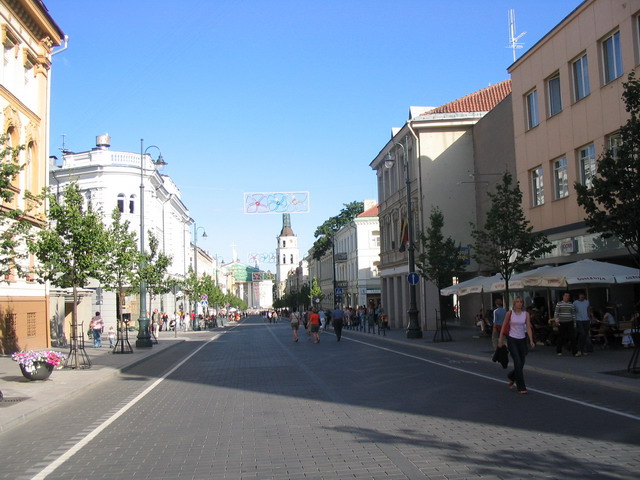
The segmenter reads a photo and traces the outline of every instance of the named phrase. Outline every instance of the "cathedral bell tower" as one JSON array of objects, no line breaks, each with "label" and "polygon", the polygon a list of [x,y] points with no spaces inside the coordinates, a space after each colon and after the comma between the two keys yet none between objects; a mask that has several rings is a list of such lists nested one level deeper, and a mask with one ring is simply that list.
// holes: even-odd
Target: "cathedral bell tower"
[{"label": "cathedral bell tower", "polygon": [[278,244],[276,251],[276,280],[278,287],[278,295],[280,299],[283,295],[288,273],[299,265],[299,252],[297,244],[297,238],[291,227],[291,223],[290,214],[286,213],[283,216],[283,224],[281,232],[277,238]]}]

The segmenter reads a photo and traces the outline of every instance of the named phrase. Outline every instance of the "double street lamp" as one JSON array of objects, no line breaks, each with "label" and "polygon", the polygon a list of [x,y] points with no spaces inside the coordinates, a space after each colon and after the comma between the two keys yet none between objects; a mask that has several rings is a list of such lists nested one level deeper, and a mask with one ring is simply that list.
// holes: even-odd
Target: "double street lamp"
[{"label": "double street lamp", "polygon": [[[167,164],[164,160],[158,146],[152,145],[144,149],[144,140],[141,138],[140,163],[140,252],[141,256],[140,263],[140,271],[142,272],[146,266],[146,262],[144,246],[144,237],[145,233],[144,220],[144,170],[145,156],[150,148],[158,149],[159,155],[157,160],[150,159],[153,166],[163,166]],[[141,348],[148,348],[152,347],[152,342],[149,330],[149,318],[147,314],[146,300],[147,294],[147,284],[146,279],[142,278],[140,284],[139,297],[140,306],[138,324],[138,333],[136,343],[136,347]]]},{"label": "double street lamp", "polygon": [[[403,166],[405,177],[407,204],[407,221],[409,242],[408,251],[408,275],[410,298],[409,308],[407,312],[409,317],[409,324],[407,330],[407,338],[422,338],[423,334],[419,321],[419,312],[417,308],[417,301],[416,282],[412,281],[412,277],[416,278],[415,267],[415,257],[414,230],[410,182],[409,160],[407,152],[407,136],[404,136],[404,144],[395,142],[392,144],[401,148],[403,156]],[[395,162],[395,160],[389,150],[384,163],[385,168],[392,168]]]}]

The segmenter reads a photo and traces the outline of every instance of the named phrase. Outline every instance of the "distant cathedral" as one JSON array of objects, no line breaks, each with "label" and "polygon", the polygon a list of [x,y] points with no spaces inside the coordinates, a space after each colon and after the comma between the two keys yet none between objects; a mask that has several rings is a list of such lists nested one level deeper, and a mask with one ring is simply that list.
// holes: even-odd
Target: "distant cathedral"
[{"label": "distant cathedral", "polygon": [[297,244],[297,238],[291,227],[291,223],[290,214],[286,213],[283,216],[283,224],[282,229],[278,237],[278,246],[276,250],[276,280],[278,287],[278,291],[281,295],[289,272],[297,267],[299,262],[299,252]]}]

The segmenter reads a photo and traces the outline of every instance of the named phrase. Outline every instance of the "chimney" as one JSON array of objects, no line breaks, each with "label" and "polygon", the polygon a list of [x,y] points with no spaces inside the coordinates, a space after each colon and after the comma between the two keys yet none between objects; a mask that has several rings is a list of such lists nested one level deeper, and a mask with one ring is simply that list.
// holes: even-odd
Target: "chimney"
[{"label": "chimney", "polygon": [[110,141],[111,141],[110,137],[108,133],[103,134],[105,135],[100,135],[96,137],[96,146],[101,150],[108,150],[110,146]]}]

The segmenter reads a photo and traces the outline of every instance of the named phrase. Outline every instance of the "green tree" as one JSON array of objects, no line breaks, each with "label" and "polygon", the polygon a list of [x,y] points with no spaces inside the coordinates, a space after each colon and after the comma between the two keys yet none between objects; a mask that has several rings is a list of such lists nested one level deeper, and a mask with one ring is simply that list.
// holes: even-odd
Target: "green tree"
[{"label": "green tree", "polygon": [[491,203],[491,207],[487,214],[486,221],[482,229],[477,229],[473,226],[472,236],[474,240],[472,247],[473,258],[480,264],[501,274],[506,283],[505,306],[509,307],[509,280],[514,272],[523,271],[530,267],[536,259],[551,251],[553,247],[546,236],[541,233],[533,233],[533,227],[526,218],[522,206],[522,193],[517,182],[513,186],[513,178],[509,172],[505,172],[501,182],[497,185],[495,193],[488,193]]},{"label": "green tree", "polygon": [[312,258],[319,260],[332,248],[333,236],[341,228],[349,223],[358,215],[364,211],[364,202],[354,201],[345,205],[339,214],[326,220],[323,224],[317,227],[314,233],[316,240],[312,247]]},{"label": "green tree", "polygon": [[[438,290],[450,285],[453,277],[459,277],[465,270],[466,262],[460,255],[461,245],[450,237],[445,238],[443,233],[444,221],[444,215],[436,206],[430,213],[430,224],[425,233],[420,231],[420,240],[423,252],[418,255],[416,265],[422,277],[434,283]],[[442,317],[446,319],[445,314],[452,314],[451,302],[446,301],[451,297],[444,297],[439,294],[439,307]]]},{"label": "green tree", "polygon": [[[3,205],[0,209],[0,281],[4,281],[6,276],[14,272],[18,275],[25,275],[25,270],[21,262],[27,257],[27,250],[21,247],[25,244],[34,224],[26,218],[27,211],[9,206],[15,196],[15,190],[13,184],[24,166],[19,161],[19,155],[25,146],[12,147],[8,144],[6,135],[1,135],[0,140],[0,205]],[[26,192],[27,205],[36,206],[40,203],[30,192]]]},{"label": "green tree", "polygon": [[144,266],[139,275],[140,279],[146,280],[148,293],[150,298],[149,305],[149,310],[153,313],[152,303],[153,299],[160,295],[170,292],[172,287],[168,273],[168,269],[172,261],[171,257],[166,255],[159,250],[159,240],[152,231],[148,231],[149,245],[149,251],[144,253],[145,259]]},{"label": "green tree", "polygon": [[615,237],[625,246],[636,265],[640,268],[640,199],[640,82],[632,71],[624,85],[623,99],[630,116],[625,125],[621,126],[619,132],[620,140],[619,144],[606,149],[597,162],[596,174],[590,179],[592,184],[575,182],[578,204],[584,208],[586,214],[585,221],[591,233],[600,233],[604,239]]},{"label": "green tree", "polygon": [[111,212],[112,224],[106,229],[107,241],[110,251],[106,258],[105,268],[100,279],[102,284],[106,290],[114,291],[116,295],[118,325],[119,331],[122,324],[122,307],[127,288],[134,286],[138,283],[138,269],[140,262],[140,255],[136,239],[136,234],[129,229],[130,221],[122,221],[122,215],[117,207]]},{"label": "green tree", "polygon": [[[77,183],[71,183],[65,189],[60,200],[56,195],[48,193],[47,197],[50,203],[48,227],[40,230],[34,239],[29,240],[29,247],[40,263],[38,273],[44,279],[61,288],[72,288],[73,296],[72,319],[73,338],[78,338],[84,333],[78,330],[78,288],[86,287],[91,279],[99,279],[103,277],[111,249],[108,243],[108,236],[99,211],[94,211],[90,204],[83,208],[83,198]],[[76,362],[75,367],[79,366]]]},{"label": "green tree", "polygon": [[[309,299],[313,302],[314,297],[315,298],[319,298],[320,302],[324,299],[325,295],[320,287],[318,282],[317,277],[313,277],[312,281],[311,286],[309,289]],[[316,304],[312,305],[316,306]]]}]

